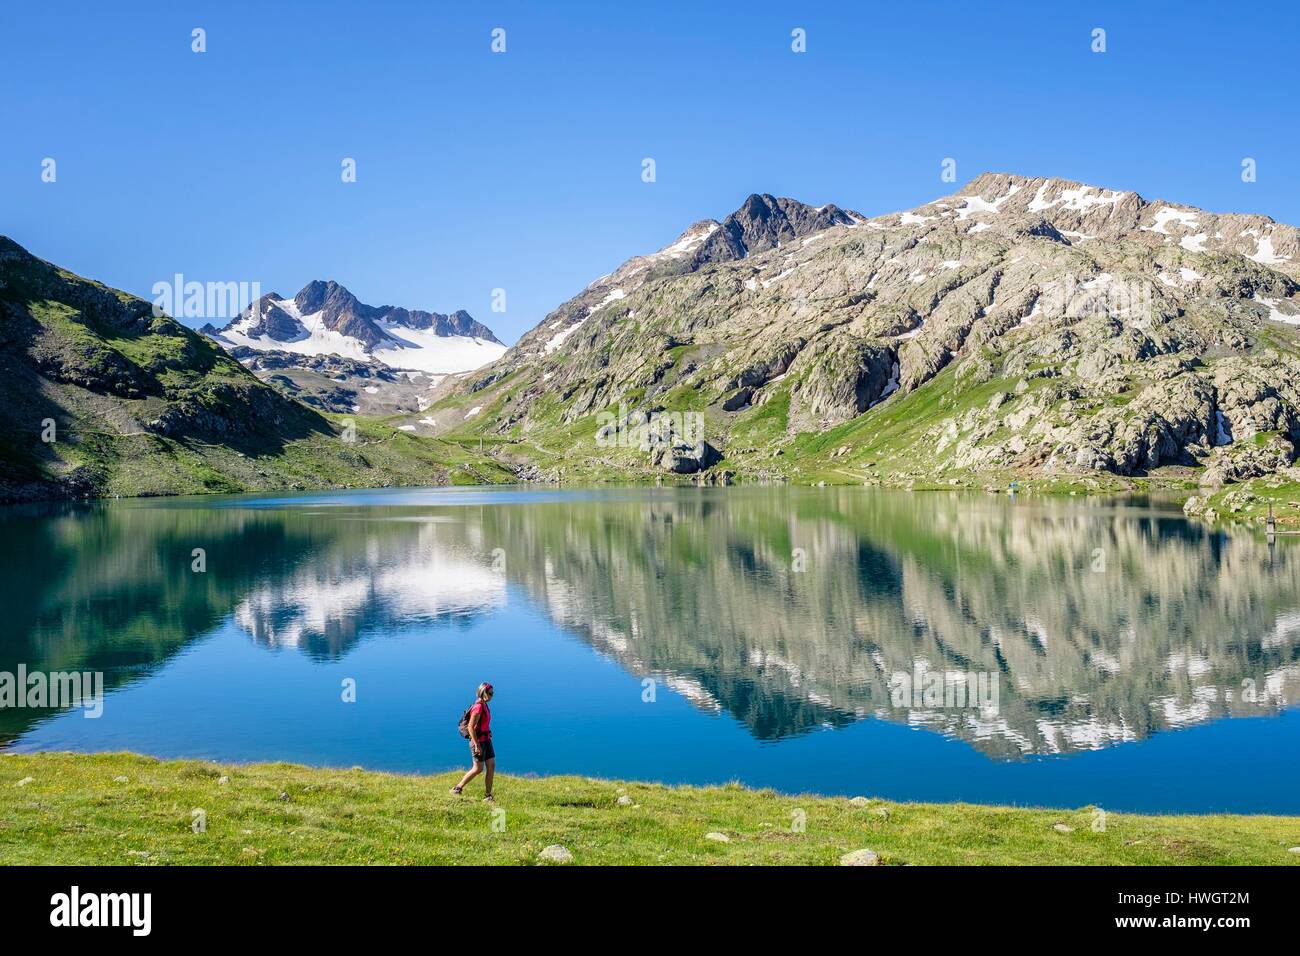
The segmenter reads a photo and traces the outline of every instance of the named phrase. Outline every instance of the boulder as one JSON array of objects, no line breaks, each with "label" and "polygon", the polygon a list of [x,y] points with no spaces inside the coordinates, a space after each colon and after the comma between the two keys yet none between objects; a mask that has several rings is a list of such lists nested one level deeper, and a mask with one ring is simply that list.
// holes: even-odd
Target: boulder
[{"label": "boulder", "polygon": [[573,856],[569,850],[565,847],[559,844],[546,846],[539,854],[538,859],[539,863],[546,864],[556,864],[561,865],[573,862]]},{"label": "boulder", "polygon": [[879,855],[868,849],[859,849],[840,856],[839,865],[844,866],[876,866],[880,864]]},{"label": "boulder", "polygon": [[693,474],[708,469],[720,461],[722,456],[710,443],[702,439],[691,445],[677,442],[660,446],[653,454],[653,462],[663,470],[678,474]]}]

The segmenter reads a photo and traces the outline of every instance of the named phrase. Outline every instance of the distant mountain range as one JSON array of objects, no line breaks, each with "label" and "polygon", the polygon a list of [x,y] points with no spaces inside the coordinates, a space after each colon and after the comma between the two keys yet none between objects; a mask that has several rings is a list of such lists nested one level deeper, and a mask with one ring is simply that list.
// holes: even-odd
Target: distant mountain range
[{"label": "distant mountain range", "polygon": [[[868,218],[849,210],[755,193],[724,219],[698,221],[658,252],[633,257],[558,307],[509,349],[464,311],[447,315],[363,304],[336,282],[312,281],[292,300],[265,295],[224,328],[193,333],[133,297],[69,274],[0,238],[0,497],[56,496],[534,478],[576,482],[691,474],[704,481],[755,480],[924,487],[1043,485],[1059,490],[1214,487],[1230,511],[1258,511],[1264,499],[1300,513],[1300,230],[1257,214],[1223,214],[1060,179],[986,173],[952,194],[911,210]],[[635,431],[664,416],[696,419],[703,437],[651,447],[635,440]],[[355,416],[372,439],[341,448],[331,413]],[[55,419],[67,441],[43,442],[40,423]]]},{"label": "distant mountain range", "polygon": [[291,301],[275,293],[262,296],[222,329],[207,325],[200,331],[232,350],[245,348],[260,352],[275,351],[307,356],[335,355],[349,359],[374,362],[394,368],[442,374],[467,371],[498,359],[506,349],[493,332],[462,309],[448,315],[392,306],[370,306],[360,302],[349,290],[333,281],[312,280]]}]

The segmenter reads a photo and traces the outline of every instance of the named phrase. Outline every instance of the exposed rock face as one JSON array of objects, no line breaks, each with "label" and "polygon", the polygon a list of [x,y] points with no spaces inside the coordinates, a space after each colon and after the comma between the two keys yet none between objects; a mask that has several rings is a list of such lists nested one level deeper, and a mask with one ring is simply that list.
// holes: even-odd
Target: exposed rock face
[{"label": "exposed rock face", "polygon": [[357,340],[367,347],[372,349],[384,341],[385,335],[376,325],[371,316],[373,310],[359,302],[346,288],[332,281],[315,280],[307,284],[295,297],[294,302],[299,313],[306,315],[321,313],[323,327]]},{"label": "exposed rock face", "polygon": [[889,345],[846,335],[821,337],[800,356],[799,364],[804,373],[794,391],[795,414],[801,413],[812,428],[844,422],[863,412],[898,388],[899,365],[896,350]]},{"label": "exposed rock face", "polygon": [[438,335],[476,337],[492,342],[499,342],[493,332],[485,325],[473,319],[471,315],[464,310],[458,310],[448,315],[415,310],[408,310],[397,307],[381,307],[382,320],[415,329],[433,329]]},{"label": "exposed rock face", "polygon": [[746,387],[737,390],[728,397],[722,403],[722,407],[724,411],[736,411],[745,407],[749,404],[754,392],[752,388]]},{"label": "exposed rock face", "polygon": [[[278,303],[283,302],[283,298],[275,293],[271,293],[254,302],[248,310],[248,315],[257,317],[249,327],[250,335],[263,336],[282,341],[288,341],[298,336],[302,331],[300,323],[286,312]],[[207,334],[212,334],[213,328],[210,324],[203,330]]]},{"label": "exposed rock face", "polygon": [[1292,442],[1278,435],[1270,435],[1262,442],[1239,442],[1224,447],[1217,456],[1212,458],[1201,479],[1203,485],[1216,486],[1279,472],[1289,467],[1295,459],[1296,449]]},{"label": "exposed rock face", "polygon": [[802,338],[798,338],[792,342],[777,344],[770,353],[755,360],[745,368],[729,383],[729,387],[740,386],[761,386],[786,372],[795,358],[808,342]]},{"label": "exposed rock face", "polygon": [[1105,410],[1073,427],[1057,445],[1054,452],[1066,469],[1075,471],[1102,470],[1126,475],[1148,471],[1167,463],[1194,464],[1197,456],[1208,453],[1213,446],[1216,433],[1216,411],[1214,390],[1208,382],[1193,374],[1183,374],[1169,381],[1156,383],[1144,389],[1130,405],[1121,409]]},{"label": "exposed rock face", "polygon": [[317,372],[323,375],[355,377],[388,382],[396,382],[401,374],[381,363],[360,361],[333,355],[305,356],[279,351],[261,351],[240,347],[230,349],[231,354],[253,372],[279,370],[289,368],[301,368]]},{"label": "exposed rock face", "polygon": [[[770,465],[796,435],[862,419],[835,466],[857,475],[855,460],[908,458],[915,478],[940,479],[960,472],[997,470],[1144,475],[1158,469],[1217,467],[1211,478],[1230,481],[1289,458],[1300,435],[1300,231],[1259,215],[1221,214],[1068,181],[985,173],[951,195],[913,210],[866,219],[854,213],[755,194],[722,221],[702,220],[661,251],[632,259],[558,308],[496,363],[464,385],[490,402],[508,377],[513,401],[498,430],[504,435],[550,427],[535,414],[559,395],[566,426],[621,402],[674,409],[708,407],[709,434],[740,472],[768,469],[789,478],[797,466],[790,454]],[[1222,450],[1258,437],[1270,451],[1258,454]],[[886,432],[869,427],[875,417],[894,423]]]},{"label": "exposed rock face", "polygon": [[777,198],[767,194],[753,194],[747,198],[740,208],[724,219],[719,228],[712,231],[691,261],[695,268],[711,263],[730,261],[775,248],[782,243],[820,232],[835,225],[846,225],[862,220],[832,205],[814,208],[791,199]]}]

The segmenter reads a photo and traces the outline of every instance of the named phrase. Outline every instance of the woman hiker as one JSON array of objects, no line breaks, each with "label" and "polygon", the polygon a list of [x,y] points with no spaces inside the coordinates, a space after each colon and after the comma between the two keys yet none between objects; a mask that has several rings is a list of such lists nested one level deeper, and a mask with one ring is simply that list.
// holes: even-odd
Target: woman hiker
[{"label": "woman hiker", "polygon": [[485,681],[476,690],[476,701],[462,719],[462,735],[469,738],[473,765],[456,786],[449,790],[451,794],[459,796],[466,785],[480,773],[485,773],[485,801],[493,801],[493,784],[495,768],[495,754],[492,739],[490,710],[488,704],[494,695],[493,686]]}]

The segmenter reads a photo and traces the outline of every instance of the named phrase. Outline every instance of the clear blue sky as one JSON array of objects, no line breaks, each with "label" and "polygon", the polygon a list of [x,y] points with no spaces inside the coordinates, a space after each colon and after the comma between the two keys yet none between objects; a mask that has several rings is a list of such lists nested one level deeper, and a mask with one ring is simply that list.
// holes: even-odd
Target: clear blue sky
[{"label": "clear blue sky", "polygon": [[[693,220],[726,215],[750,192],[768,192],[875,214],[916,205],[953,190],[938,180],[942,158],[956,158],[959,184],[987,169],[1076,179],[1224,211],[1260,212],[1300,224],[1300,134],[1296,127],[1300,4],[1278,0],[1244,3],[656,3],[220,2],[0,2],[0,232],[58,264],[151,299],[152,284],[180,272],[197,281],[253,281],[290,296],[311,278],[335,278],[368,302],[447,311],[464,307],[511,342],[553,307],[629,256],[665,245]],[[1242,183],[1239,164],[1248,155],[1258,162],[1258,182]],[[1107,53],[1090,52],[1092,28],[1107,29]],[[356,158],[358,182],[340,182],[342,158]],[[57,159],[57,183],[40,182],[43,158]],[[641,182],[642,157],[657,160],[657,183]],[[490,52],[492,28],[506,29],[507,53]],[[207,53],[190,52],[194,27],[207,29]],[[495,287],[507,289],[507,313],[489,311]],[[807,29],[807,53],[792,53],[790,32]]]}]

